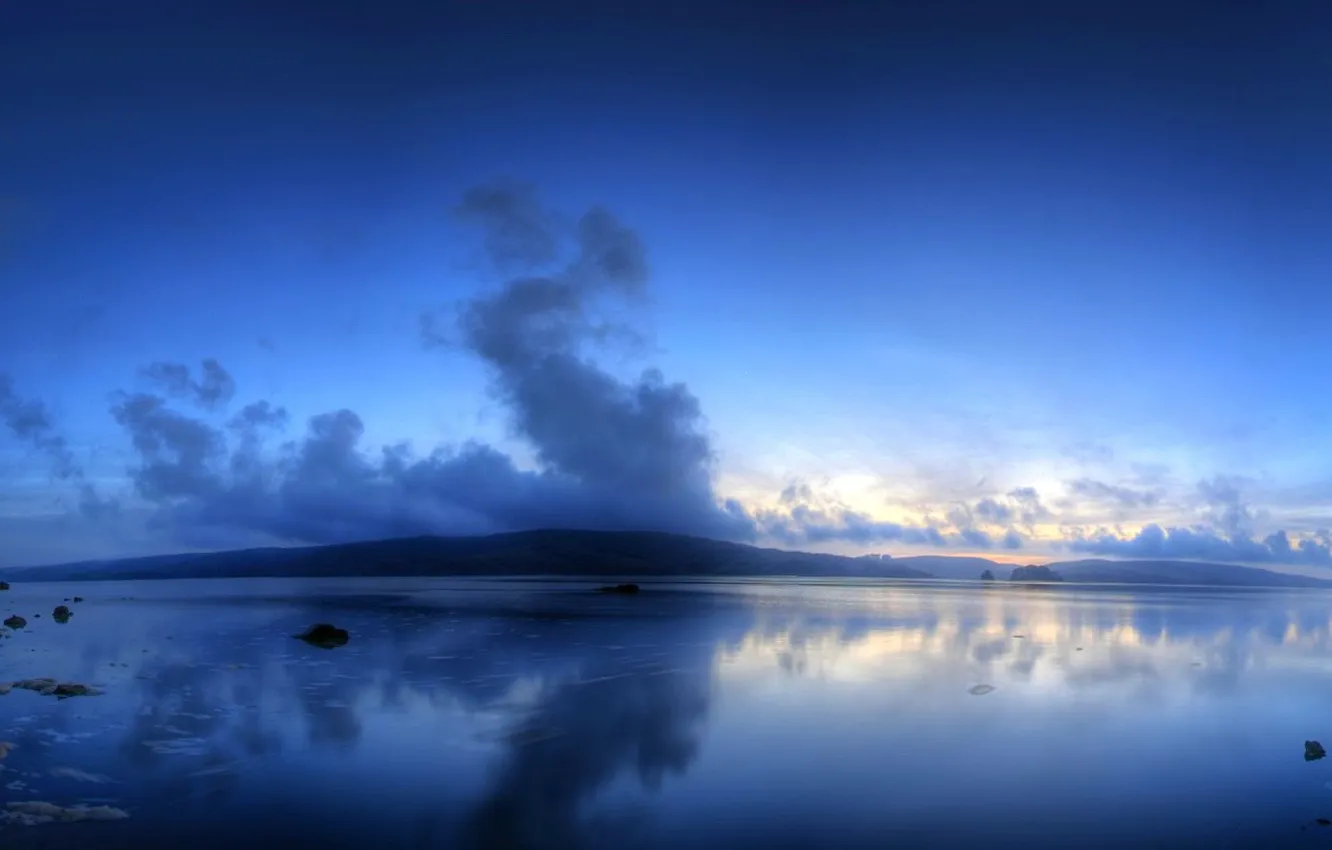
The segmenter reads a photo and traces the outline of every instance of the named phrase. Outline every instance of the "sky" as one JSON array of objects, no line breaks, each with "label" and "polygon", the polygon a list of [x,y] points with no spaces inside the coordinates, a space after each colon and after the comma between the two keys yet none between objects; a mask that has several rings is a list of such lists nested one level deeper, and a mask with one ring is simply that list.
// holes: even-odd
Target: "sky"
[{"label": "sky", "polygon": [[552,527],[661,530],[820,552],[985,555],[1026,562],[1088,557],[1187,557],[1316,572],[1332,567],[1332,397],[1324,389],[1332,348],[1325,326],[1332,252],[1332,58],[1321,39],[1332,10],[1314,2],[739,3],[201,2],[51,2],[0,6],[0,567],[184,551]]}]

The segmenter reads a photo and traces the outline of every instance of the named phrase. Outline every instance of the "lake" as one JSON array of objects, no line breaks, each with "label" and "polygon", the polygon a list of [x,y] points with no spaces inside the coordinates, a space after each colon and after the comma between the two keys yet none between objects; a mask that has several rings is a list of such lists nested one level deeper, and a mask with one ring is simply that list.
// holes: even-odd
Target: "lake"
[{"label": "lake", "polygon": [[[611,596],[567,580],[415,580],[185,581],[16,585],[0,595],[0,610],[25,616],[29,626],[0,641],[0,682],[43,676],[90,685],[102,694],[64,699],[16,688],[0,698],[0,792],[6,804],[38,802],[128,814],[120,820],[42,823],[41,808],[10,808],[0,846],[113,848],[279,846],[337,848],[845,848],[1015,846],[1034,848],[1331,846],[1332,759],[1304,760],[1306,738],[1332,745],[1332,595],[1318,591],[1096,588],[859,581],[684,581],[645,583],[637,596]],[[348,645],[324,650],[291,637],[316,621],[334,623],[352,634]],[[64,625],[51,620],[53,606],[76,594],[86,597]]]}]

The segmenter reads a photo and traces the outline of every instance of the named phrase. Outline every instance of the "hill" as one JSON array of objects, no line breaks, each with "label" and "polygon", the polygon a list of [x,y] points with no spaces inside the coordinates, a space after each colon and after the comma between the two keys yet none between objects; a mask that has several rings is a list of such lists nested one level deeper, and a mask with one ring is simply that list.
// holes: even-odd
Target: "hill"
[{"label": "hill", "polygon": [[60,580],[243,577],[460,576],[554,575],[563,576],[852,576],[929,579],[926,572],[877,557],[851,557],[770,549],[679,535],[643,532],[560,531],[521,532],[480,537],[422,537],[303,548],[280,548],[169,556],[3,570],[0,577],[17,580]]},{"label": "hill", "polygon": [[[930,555],[895,558],[884,556],[853,557],[781,550],[664,533],[545,530],[476,537],[420,537],[301,548],[276,548],[175,555],[0,570],[0,579],[37,581],[119,579],[292,577],[328,578],[364,576],[515,576],[522,575],[679,577],[735,576],[866,577],[905,579],[978,580],[987,569],[1004,582],[1032,571],[980,557]],[[1125,584],[1332,588],[1332,581],[1228,564],[1175,561],[1077,560],[1047,565],[1067,583],[1121,583]]]},{"label": "hill", "polygon": [[1307,576],[1283,573],[1259,568],[1217,563],[1143,560],[1139,561],[1080,560],[1050,565],[1068,582],[1105,582],[1147,584],[1164,584],[1327,588],[1332,587],[1332,581]]}]

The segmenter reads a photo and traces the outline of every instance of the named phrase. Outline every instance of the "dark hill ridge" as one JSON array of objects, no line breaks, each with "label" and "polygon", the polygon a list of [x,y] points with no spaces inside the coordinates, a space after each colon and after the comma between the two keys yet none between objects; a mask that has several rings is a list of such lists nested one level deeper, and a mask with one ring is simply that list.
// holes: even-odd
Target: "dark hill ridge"
[{"label": "dark hill ridge", "polygon": [[[518,576],[522,575],[674,577],[707,576],[759,577],[765,576],[979,579],[987,569],[1002,580],[1013,575],[1015,566],[977,557],[932,555],[897,558],[882,556],[852,557],[780,550],[664,533],[543,530],[478,537],[422,537],[299,548],[276,548],[139,558],[0,570],[0,578],[30,581],[187,578],[411,576]],[[1332,587],[1332,581],[1236,565],[1171,561],[1079,560],[1048,565],[1066,582],[1257,587]]]},{"label": "dark hill ridge", "polygon": [[36,580],[131,579],[231,577],[471,576],[553,575],[564,576],[852,576],[923,579],[932,576],[890,559],[850,557],[769,549],[680,535],[640,532],[534,531],[478,537],[424,537],[290,549],[264,549],[3,570],[6,578]]}]

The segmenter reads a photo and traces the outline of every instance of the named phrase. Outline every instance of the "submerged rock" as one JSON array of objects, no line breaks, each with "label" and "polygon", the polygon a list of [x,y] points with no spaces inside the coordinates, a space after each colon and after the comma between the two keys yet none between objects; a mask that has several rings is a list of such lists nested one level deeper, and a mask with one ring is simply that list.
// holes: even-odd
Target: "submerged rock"
[{"label": "submerged rock", "polygon": [[1317,741],[1306,741],[1304,744],[1304,760],[1309,761],[1318,760],[1324,758],[1327,754],[1323,746]]},{"label": "submerged rock", "polygon": [[8,628],[17,630],[26,627],[27,622],[23,617],[16,615],[12,615],[3,621],[3,625]]},{"label": "submerged rock", "polygon": [[303,633],[295,636],[307,643],[322,648],[330,649],[342,646],[349,642],[349,633],[345,630],[329,624],[320,623],[312,626]]},{"label": "submerged rock", "polygon": [[968,691],[969,694],[979,696],[988,694],[996,690],[994,686],[987,684],[979,684],[972,687]]},{"label": "submerged rock", "polygon": [[638,593],[640,589],[638,584],[628,583],[598,587],[599,592],[607,593],[628,594]]},{"label": "submerged rock", "polygon": [[65,605],[59,605],[54,610],[52,615],[55,621],[59,623],[66,623],[72,615],[72,611]]}]

